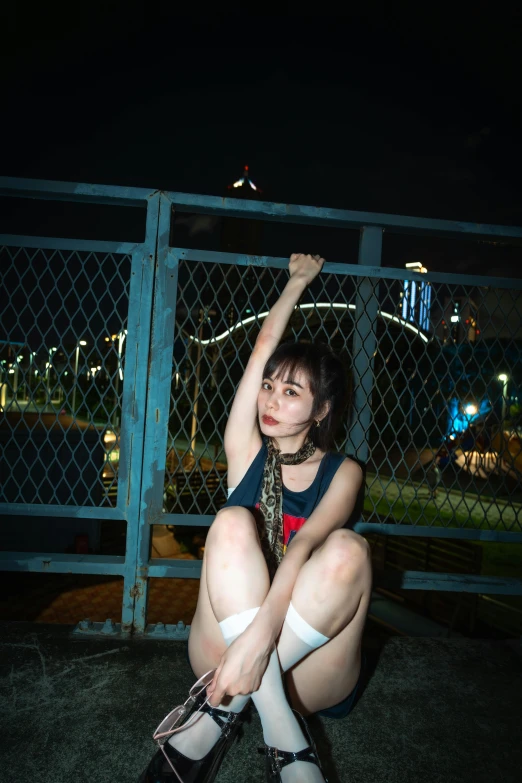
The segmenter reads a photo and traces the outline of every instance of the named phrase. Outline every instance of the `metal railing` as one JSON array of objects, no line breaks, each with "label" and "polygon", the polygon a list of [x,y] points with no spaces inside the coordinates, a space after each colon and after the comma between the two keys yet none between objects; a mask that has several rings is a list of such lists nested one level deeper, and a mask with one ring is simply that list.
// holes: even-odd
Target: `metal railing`
[{"label": "metal railing", "polygon": [[[5,302],[0,320],[0,353],[2,357],[1,504],[3,538],[16,540],[14,519],[23,516],[40,521],[58,517],[91,527],[92,542],[101,521],[126,521],[126,556],[4,551],[0,556],[1,569],[122,575],[124,582],[121,633],[146,631],[148,579],[156,577],[199,577],[200,561],[150,558],[153,525],[208,526],[226,496],[226,463],[222,445],[227,411],[263,319],[287,280],[287,259],[170,247],[173,211],[351,228],[360,230],[359,255],[348,263],[329,262],[304,295],[291,320],[287,337],[328,341],[349,366],[353,402],[336,447],[366,464],[366,496],[353,528],[358,532],[495,542],[522,542],[522,516],[519,492],[522,462],[519,396],[522,378],[521,280],[381,268],[383,231],[437,236],[522,238],[522,229],[121,188],[1,178],[0,195],[147,206],[145,240],[140,244],[0,235],[0,265]],[[400,576],[402,588],[512,594],[522,592],[522,581],[512,578],[407,571]]]}]

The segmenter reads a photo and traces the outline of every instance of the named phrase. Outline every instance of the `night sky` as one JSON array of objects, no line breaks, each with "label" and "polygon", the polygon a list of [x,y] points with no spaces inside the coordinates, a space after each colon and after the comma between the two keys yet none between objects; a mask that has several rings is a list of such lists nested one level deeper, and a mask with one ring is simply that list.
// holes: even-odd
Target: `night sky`
[{"label": "night sky", "polygon": [[[287,4],[278,16],[218,14],[201,7],[198,20],[184,16],[173,2],[165,12],[159,3],[113,3],[108,11],[95,3],[72,5],[20,4],[3,11],[3,174],[15,176],[139,186],[222,196],[248,163],[253,179],[270,201],[522,226],[522,164],[521,17],[501,13],[500,5],[476,2],[470,12],[434,6],[394,3],[382,8],[371,3],[349,15],[303,14],[298,4]],[[521,247],[511,248],[474,242],[444,242],[410,238],[385,240],[384,263],[403,266],[404,261],[423,260],[430,269],[522,277]],[[289,249],[328,253],[331,260],[348,261],[342,247],[354,246],[337,234],[321,242],[324,232],[307,241],[320,247],[299,247],[299,227],[292,227],[277,256]]]}]

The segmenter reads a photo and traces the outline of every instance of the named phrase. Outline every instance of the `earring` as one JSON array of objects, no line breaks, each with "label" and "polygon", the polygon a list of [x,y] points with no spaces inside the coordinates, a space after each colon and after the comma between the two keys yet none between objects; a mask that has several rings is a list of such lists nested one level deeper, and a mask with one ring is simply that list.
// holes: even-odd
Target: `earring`
[{"label": "earring", "polygon": [[320,420],[316,420],[315,423],[316,428],[318,428],[320,425],[321,424]]}]

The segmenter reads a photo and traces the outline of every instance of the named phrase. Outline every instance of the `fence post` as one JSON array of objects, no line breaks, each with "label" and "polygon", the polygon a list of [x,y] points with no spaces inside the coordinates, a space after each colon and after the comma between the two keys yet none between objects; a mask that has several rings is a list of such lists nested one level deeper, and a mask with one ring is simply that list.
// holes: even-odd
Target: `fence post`
[{"label": "fence post", "polygon": [[178,259],[169,253],[169,240],[172,204],[166,194],[161,192],[156,253],[156,271],[154,285],[154,298],[152,310],[152,326],[148,367],[144,369],[147,380],[147,405],[141,485],[142,486],[137,543],[137,564],[133,630],[135,634],[143,634],[146,630],[152,524],[163,524],[163,504],[173,359],[173,350],[178,271]]},{"label": "fence post", "polygon": [[[357,286],[356,302],[355,331],[353,346],[353,399],[352,422],[349,435],[350,453],[366,464],[369,452],[369,432],[371,424],[371,397],[374,384],[374,357],[377,341],[376,333],[378,309],[378,284],[369,277],[361,277]],[[381,267],[382,238],[383,229],[379,227],[366,227],[360,229],[360,237],[358,263],[363,267]]]},{"label": "fence post", "polygon": [[131,282],[129,300],[129,311],[121,423],[121,453],[128,455],[125,463],[120,465],[118,505],[124,512],[127,524],[121,628],[123,634],[132,632],[135,620],[136,605],[142,586],[138,578],[138,566],[137,557],[141,523],[142,485],[146,416],[147,386],[147,371],[149,358],[152,306],[159,214],[159,196],[156,192],[150,197],[147,208],[145,243],[132,255]]}]

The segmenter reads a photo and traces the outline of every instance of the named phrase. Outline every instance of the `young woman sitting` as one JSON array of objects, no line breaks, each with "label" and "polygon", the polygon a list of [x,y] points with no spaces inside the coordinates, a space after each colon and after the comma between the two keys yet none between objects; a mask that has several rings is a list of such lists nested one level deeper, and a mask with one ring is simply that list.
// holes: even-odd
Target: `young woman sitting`
[{"label": "young woman sitting", "polygon": [[361,672],[361,641],[370,599],[372,577],[370,551],[366,540],[346,527],[363,481],[361,467],[352,459],[332,451],[335,431],[345,409],[347,386],[343,363],[326,345],[280,342],[291,315],[307,285],[320,273],[324,260],[316,255],[292,254],[289,265],[290,276],[285,289],[264,322],[236,394],[226,427],[224,444],[228,465],[229,499],[211,525],[206,542],[197,608],[191,627],[188,650],[192,668],[197,677],[216,669],[206,694],[211,696],[197,720],[171,736],[164,748],[170,763],[159,750],[141,779],[142,783],[155,783],[181,780],[185,783],[208,783],[213,780],[242,720],[242,711],[251,700],[259,713],[264,736],[267,780],[288,783],[323,783],[325,778],[302,716],[314,713],[343,718],[351,709]]}]

